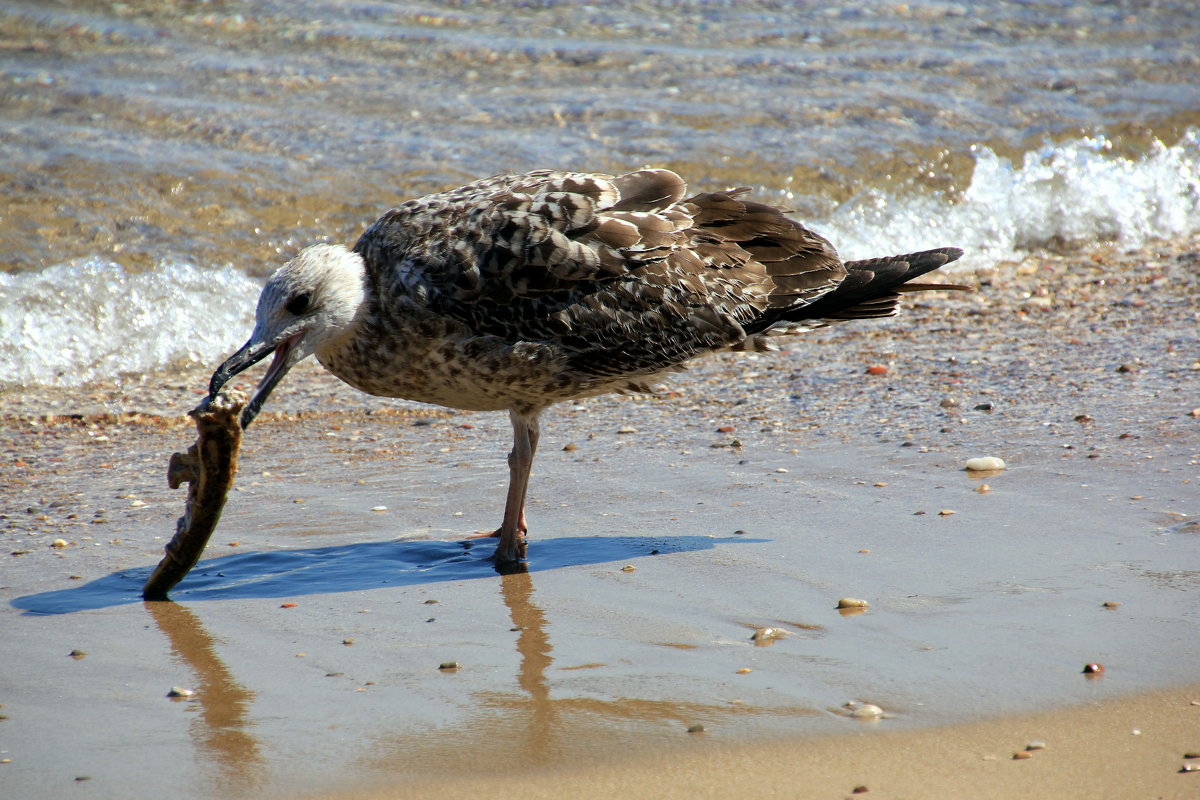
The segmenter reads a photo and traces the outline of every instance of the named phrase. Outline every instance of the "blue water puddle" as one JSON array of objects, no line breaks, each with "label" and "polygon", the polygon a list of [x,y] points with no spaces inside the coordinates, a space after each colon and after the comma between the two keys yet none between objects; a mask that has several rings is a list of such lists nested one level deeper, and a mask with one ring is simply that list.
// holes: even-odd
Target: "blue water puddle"
[{"label": "blue water puddle", "polygon": [[[493,577],[498,573],[490,557],[494,549],[491,540],[473,541],[392,540],[310,548],[239,553],[201,561],[171,593],[171,599],[188,601],[293,597]],[[739,536],[722,538],[701,536],[623,537],[595,536],[536,540],[530,544],[531,560],[523,566],[530,572],[635,559],[654,555],[713,549],[718,544],[768,542]],[[141,590],[154,565],[119,571],[76,587],[14,598],[12,605],[28,614],[53,615],[105,608],[142,601]]]}]

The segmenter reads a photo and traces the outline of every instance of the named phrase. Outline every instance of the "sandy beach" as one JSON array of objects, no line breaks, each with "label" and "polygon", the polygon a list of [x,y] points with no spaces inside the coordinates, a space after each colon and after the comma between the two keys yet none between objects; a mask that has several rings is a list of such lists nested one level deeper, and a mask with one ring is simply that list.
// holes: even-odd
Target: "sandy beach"
[{"label": "sandy beach", "polygon": [[[844,797],[863,785],[876,797],[1190,797],[1200,776],[1181,771],[1198,748],[1196,486],[1200,448],[1195,327],[1198,248],[1196,240],[1129,253],[1104,248],[1076,257],[1038,257],[971,276],[978,292],[921,299],[896,320],[830,329],[787,340],[780,355],[705,360],[657,396],[608,397],[551,410],[532,492],[529,572],[499,577],[485,556],[490,544],[461,540],[499,515],[508,429],[502,415],[460,413],[361,396],[312,367],[290,382],[246,437],[237,487],[204,560],[165,603],[142,603],[137,595],[182,509],[182,494],[165,488],[165,458],[195,435],[185,415],[207,380],[199,369],[172,381],[5,398],[4,578],[3,782],[20,797],[130,797],[129,786],[178,797],[422,797],[437,793],[543,797]],[[967,457],[1004,457],[1009,469],[985,477],[963,471]],[[845,616],[834,607],[846,595],[869,601],[867,613]],[[169,768],[150,773],[123,755],[132,747]],[[865,702],[884,712],[873,722],[846,713]],[[173,686],[196,694],[168,699]],[[764,627],[780,638],[752,639]]]}]

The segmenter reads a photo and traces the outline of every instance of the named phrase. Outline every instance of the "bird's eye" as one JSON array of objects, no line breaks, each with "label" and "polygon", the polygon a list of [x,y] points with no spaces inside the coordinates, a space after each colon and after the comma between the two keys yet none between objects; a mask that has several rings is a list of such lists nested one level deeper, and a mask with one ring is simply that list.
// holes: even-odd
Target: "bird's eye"
[{"label": "bird's eye", "polygon": [[297,316],[303,314],[308,310],[311,299],[311,293],[305,292],[291,297],[287,302],[285,306],[286,310],[290,313]]}]

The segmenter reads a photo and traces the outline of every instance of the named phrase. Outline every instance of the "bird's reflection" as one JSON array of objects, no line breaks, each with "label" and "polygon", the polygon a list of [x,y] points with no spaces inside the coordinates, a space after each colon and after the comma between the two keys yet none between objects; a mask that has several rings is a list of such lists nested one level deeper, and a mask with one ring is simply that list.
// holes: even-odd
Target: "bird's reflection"
[{"label": "bird's reflection", "polygon": [[[636,746],[649,738],[659,747],[671,745],[671,737],[663,738],[664,726],[680,734],[696,723],[717,723],[730,732],[730,718],[811,715],[814,709],[778,706],[766,707],[709,699],[694,701],[676,699],[671,683],[660,686],[667,699],[630,696],[626,688],[613,693],[611,672],[592,685],[568,677],[583,668],[604,669],[605,663],[555,668],[552,621],[535,600],[535,573],[517,570],[493,578],[511,620],[512,634],[497,630],[499,641],[514,635],[517,660],[514,675],[493,681],[485,676],[471,676],[485,683],[450,690],[462,700],[456,711],[449,709],[448,725],[408,716],[406,702],[394,708],[379,707],[370,712],[371,727],[350,733],[363,747],[357,765],[390,778],[416,779],[554,766]],[[210,767],[213,795],[232,799],[257,796],[270,787],[268,754],[276,748],[258,740],[250,714],[255,695],[234,677],[218,655],[218,640],[209,634],[194,613],[176,602],[146,602],[145,608],[169,642],[172,653],[193,672],[197,711],[190,732],[198,761]],[[675,651],[665,651],[646,666],[671,674]],[[625,658],[612,654],[613,668],[624,669]],[[401,720],[388,731],[388,721]],[[636,651],[643,643],[629,642]]]},{"label": "bird's reflection", "polygon": [[[518,572],[501,576],[499,589],[517,634],[516,647],[519,658],[514,689],[486,689],[470,695],[474,705],[464,723],[440,728],[404,729],[383,734],[363,766],[405,778],[461,775],[477,770],[484,773],[505,772],[514,769],[551,766],[617,748],[627,749],[649,735],[659,747],[670,745],[663,737],[664,724],[681,734],[696,723],[708,723],[742,716],[759,718],[770,715],[792,718],[819,713],[815,709],[782,705],[768,708],[749,704],[650,699],[626,696],[609,699],[595,696],[574,681],[555,682],[550,631],[553,626],[535,600],[533,573]],[[603,668],[603,663],[586,666]]]},{"label": "bird's reflection", "polygon": [[213,776],[215,796],[232,798],[255,794],[264,781],[265,761],[258,741],[252,732],[248,712],[255,694],[238,683],[217,654],[216,641],[205,629],[196,615],[185,607],[169,601],[151,601],[144,604],[159,630],[167,637],[172,653],[193,671],[199,715],[192,722],[190,732],[200,760],[213,768],[207,771]]},{"label": "bird's reflection", "polygon": [[525,572],[505,575],[501,579],[501,593],[514,625],[518,630],[517,648],[520,658],[517,680],[518,686],[527,694],[530,719],[525,733],[527,740],[527,753],[548,753],[553,750],[548,746],[554,727],[554,706],[550,699],[550,691],[546,673],[552,663],[551,650],[544,611],[532,602],[533,584],[531,575]]}]

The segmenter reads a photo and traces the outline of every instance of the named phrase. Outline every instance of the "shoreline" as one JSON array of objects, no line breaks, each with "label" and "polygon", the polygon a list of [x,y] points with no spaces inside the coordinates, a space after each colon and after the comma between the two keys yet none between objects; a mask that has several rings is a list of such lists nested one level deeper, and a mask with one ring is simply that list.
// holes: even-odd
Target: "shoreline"
[{"label": "shoreline", "polygon": [[[706,359],[657,396],[612,396],[550,409],[531,491],[530,573],[502,580],[459,537],[499,515],[510,435],[503,414],[461,413],[362,396],[311,366],[282,385],[245,440],[234,493],[204,559],[166,604],[141,604],[136,591],[159,558],[184,502],[163,480],[167,458],[195,437],[185,413],[199,400],[210,366],[105,387],[0,395],[7,491],[0,500],[0,536],[8,550],[0,597],[10,644],[0,655],[7,747],[0,776],[30,797],[56,797],[83,776],[91,799],[127,797],[130,785],[192,798],[427,796],[432,789],[514,796],[662,796],[664,782],[681,796],[845,797],[862,784],[875,796],[1098,796],[1110,787],[1183,797],[1197,776],[1178,773],[1200,700],[1194,543],[1200,424],[1195,402],[1200,236],[1131,253],[1104,247],[1069,256],[1040,255],[973,276],[981,292],[921,300],[882,324],[846,325],[783,340],[781,354]],[[115,736],[178,771],[150,777],[109,757]],[[864,730],[830,712],[849,700],[876,702],[896,717]],[[1004,457],[1010,469],[983,479],[962,472],[962,461],[978,454]],[[869,599],[869,613],[843,618],[832,607],[844,595]],[[782,627],[788,636],[764,647],[748,638],[756,626]],[[1019,762],[1010,756],[1034,738],[1048,747]],[[174,684],[200,690],[188,701],[164,699]],[[1099,682],[1078,673],[1091,660],[1109,667]],[[436,668],[449,658],[466,665],[452,676]]]},{"label": "shoreline", "polygon": [[[1200,65],[1200,3],[846,3],[809,14],[772,2],[455,4],[301,3],[27,3],[0,10],[1,95],[0,397],[0,796],[32,800],[378,800],[409,797],[846,799],[1196,798],[1200,739]],[[700,360],[653,395],[609,395],[547,408],[529,490],[527,571],[497,575],[489,541],[467,536],[496,527],[504,504],[512,433],[506,414],[456,411],[359,394],[309,360],[291,372],[243,439],[234,485],[206,552],[164,603],[140,597],[185,507],[185,491],[168,489],[168,459],[197,437],[188,413],[205,395],[213,369],[249,336],[261,280],[306,243],[351,242],[398,202],[498,174],[560,168],[621,174],[644,166],[675,169],[695,193],[750,185],[752,200],[784,206],[848,260],[952,246],[967,252],[936,278],[977,291],[905,294],[899,315],[777,338],[778,354],[723,354]],[[251,391],[268,365],[260,363],[228,385]],[[1003,458],[1003,471],[967,471],[975,457]]]}]

